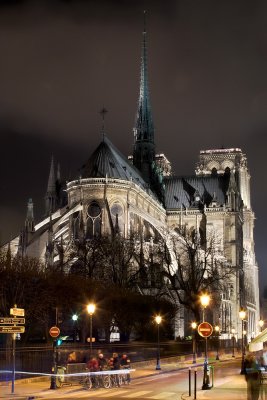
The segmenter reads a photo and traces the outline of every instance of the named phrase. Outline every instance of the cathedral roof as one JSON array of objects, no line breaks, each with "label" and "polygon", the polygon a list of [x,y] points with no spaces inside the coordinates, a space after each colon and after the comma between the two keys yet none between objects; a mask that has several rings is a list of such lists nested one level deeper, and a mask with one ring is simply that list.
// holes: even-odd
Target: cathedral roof
[{"label": "cathedral roof", "polygon": [[228,185],[229,177],[223,176],[207,176],[203,177],[195,176],[190,177],[168,177],[164,179],[165,187],[165,205],[167,210],[172,209],[191,208],[195,206],[196,202],[196,195],[198,195],[202,204],[208,206],[215,200],[219,207],[225,204],[225,197],[226,189]]},{"label": "cathedral roof", "polygon": [[134,166],[130,164],[126,157],[120,153],[120,152],[111,142],[105,135],[103,140],[91,156],[83,168],[82,177],[85,178],[92,178],[103,177],[126,180],[132,181],[141,186],[145,189],[147,189],[147,185],[139,172]]}]

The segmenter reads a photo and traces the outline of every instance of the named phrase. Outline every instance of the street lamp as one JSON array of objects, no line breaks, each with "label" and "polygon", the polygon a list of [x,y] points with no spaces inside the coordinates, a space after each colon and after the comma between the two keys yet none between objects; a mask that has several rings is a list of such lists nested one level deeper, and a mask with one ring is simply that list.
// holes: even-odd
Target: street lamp
[{"label": "street lamp", "polygon": [[220,329],[218,325],[217,325],[213,328],[215,329],[216,341],[216,360],[219,360],[219,333]]},{"label": "street lamp", "polygon": [[246,317],[246,312],[242,307],[239,312],[239,316],[241,320],[241,328],[242,332],[241,347],[242,354],[241,369],[240,374],[245,374],[245,362],[244,358],[245,354],[244,339],[244,320]]},{"label": "street lamp", "polygon": [[196,335],[195,331],[196,333],[197,324],[196,322],[192,322],[191,324],[192,332],[192,340],[193,350],[192,348],[193,352],[193,359],[192,363],[196,363]]},{"label": "street lamp", "polygon": [[92,355],[92,318],[93,314],[95,311],[95,304],[91,303],[87,305],[87,310],[90,317],[90,358]]},{"label": "street lamp", "polygon": [[232,356],[234,359],[235,355],[235,330],[234,328],[231,330],[232,334]]},{"label": "street lamp", "polygon": [[261,319],[259,320],[260,332],[262,332],[262,329],[264,325],[264,320]]},{"label": "street lamp", "polygon": [[73,341],[76,342],[77,330],[77,324],[78,316],[77,314],[73,314],[72,317],[72,319],[74,327],[74,336]]},{"label": "street lamp", "polygon": [[[207,337],[205,337],[205,355],[204,366],[203,381],[202,390],[204,390],[211,389],[209,377],[208,372],[208,364],[207,345]],[[207,294],[202,294],[200,297],[200,301],[203,308],[203,322],[205,322],[205,310],[206,308],[209,304],[210,300],[210,296]]]},{"label": "street lamp", "polygon": [[207,294],[202,294],[200,297],[200,301],[203,308],[203,321],[204,323],[205,313],[205,309],[209,304],[210,300],[210,296]]},{"label": "street lamp", "polygon": [[158,316],[155,317],[155,321],[157,324],[157,359],[156,370],[161,370],[160,363],[160,341],[159,328],[160,324],[162,321],[162,317],[158,315]]}]

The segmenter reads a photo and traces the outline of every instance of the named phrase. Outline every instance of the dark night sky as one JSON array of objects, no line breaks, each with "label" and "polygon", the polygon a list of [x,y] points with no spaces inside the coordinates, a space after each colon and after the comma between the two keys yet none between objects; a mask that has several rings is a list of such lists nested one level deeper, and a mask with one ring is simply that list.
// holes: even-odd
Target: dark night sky
[{"label": "dark night sky", "polygon": [[267,224],[267,209],[265,205],[267,194],[265,169],[267,136],[267,0],[159,0],[141,1],[135,0],[12,1],[0,1],[0,124],[1,144],[0,161],[1,181],[0,233],[2,243],[16,235],[23,226],[28,198],[33,197],[37,221],[42,215],[51,154],[60,162],[64,176],[68,179],[78,174],[78,170],[101,140],[101,119],[98,112],[104,105],[109,111],[106,120],[106,132],[114,144],[125,154],[132,153],[133,129],[139,85],[139,74],[144,8],[148,11],[147,25],[148,35],[149,81],[156,135],[157,151],[166,153],[177,175],[192,175],[200,149],[227,147],[239,147],[247,154],[249,167],[252,177],[252,202],[256,215],[256,254],[260,268],[261,288],[267,283],[265,268],[265,243]]}]

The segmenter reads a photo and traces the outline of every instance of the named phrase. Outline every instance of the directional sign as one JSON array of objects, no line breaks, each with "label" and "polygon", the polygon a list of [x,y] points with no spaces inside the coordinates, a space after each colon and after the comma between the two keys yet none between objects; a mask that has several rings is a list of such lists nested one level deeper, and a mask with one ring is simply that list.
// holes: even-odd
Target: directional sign
[{"label": "directional sign", "polygon": [[50,328],[49,332],[50,336],[55,338],[59,336],[60,332],[60,329],[56,326],[54,326]]},{"label": "directional sign", "polygon": [[202,322],[202,323],[198,325],[198,332],[200,336],[204,337],[208,337],[212,334],[213,330],[213,327],[207,322]]},{"label": "directional sign", "polygon": [[14,307],[16,308],[11,308],[10,311],[10,315],[18,316],[23,317],[24,317],[25,314],[24,309],[18,308]]},{"label": "directional sign", "polygon": [[4,317],[5,318],[0,317],[0,324],[16,324],[20,325],[21,324],[25,324],[25,318],[20,318]]},{"label": "directional sign", "polygon": [[25,327],[23,326],[0,326],[0,333],[6,333],[4,334],[13,333],[24,333],[25,331]]}]

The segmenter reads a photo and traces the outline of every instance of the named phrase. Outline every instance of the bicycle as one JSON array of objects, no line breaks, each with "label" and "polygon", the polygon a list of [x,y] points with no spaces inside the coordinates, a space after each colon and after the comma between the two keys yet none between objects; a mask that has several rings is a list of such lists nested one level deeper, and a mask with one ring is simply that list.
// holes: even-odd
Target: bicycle
[{"label": "bicycle", "polygon": [[64,376],[66,369],[66,367],[61,366],[57,366],[56,384],[56,387],[59,388],[63,386],[64,384],[68,384],[65,382],[65,378]]},{"label": "bicycle", "polygon": [[87,374],[89,375],[84,376],[80,382],[84,388],[84,389],[89,390],[91,389],[93,385],[91,377],[89,373]]}]

